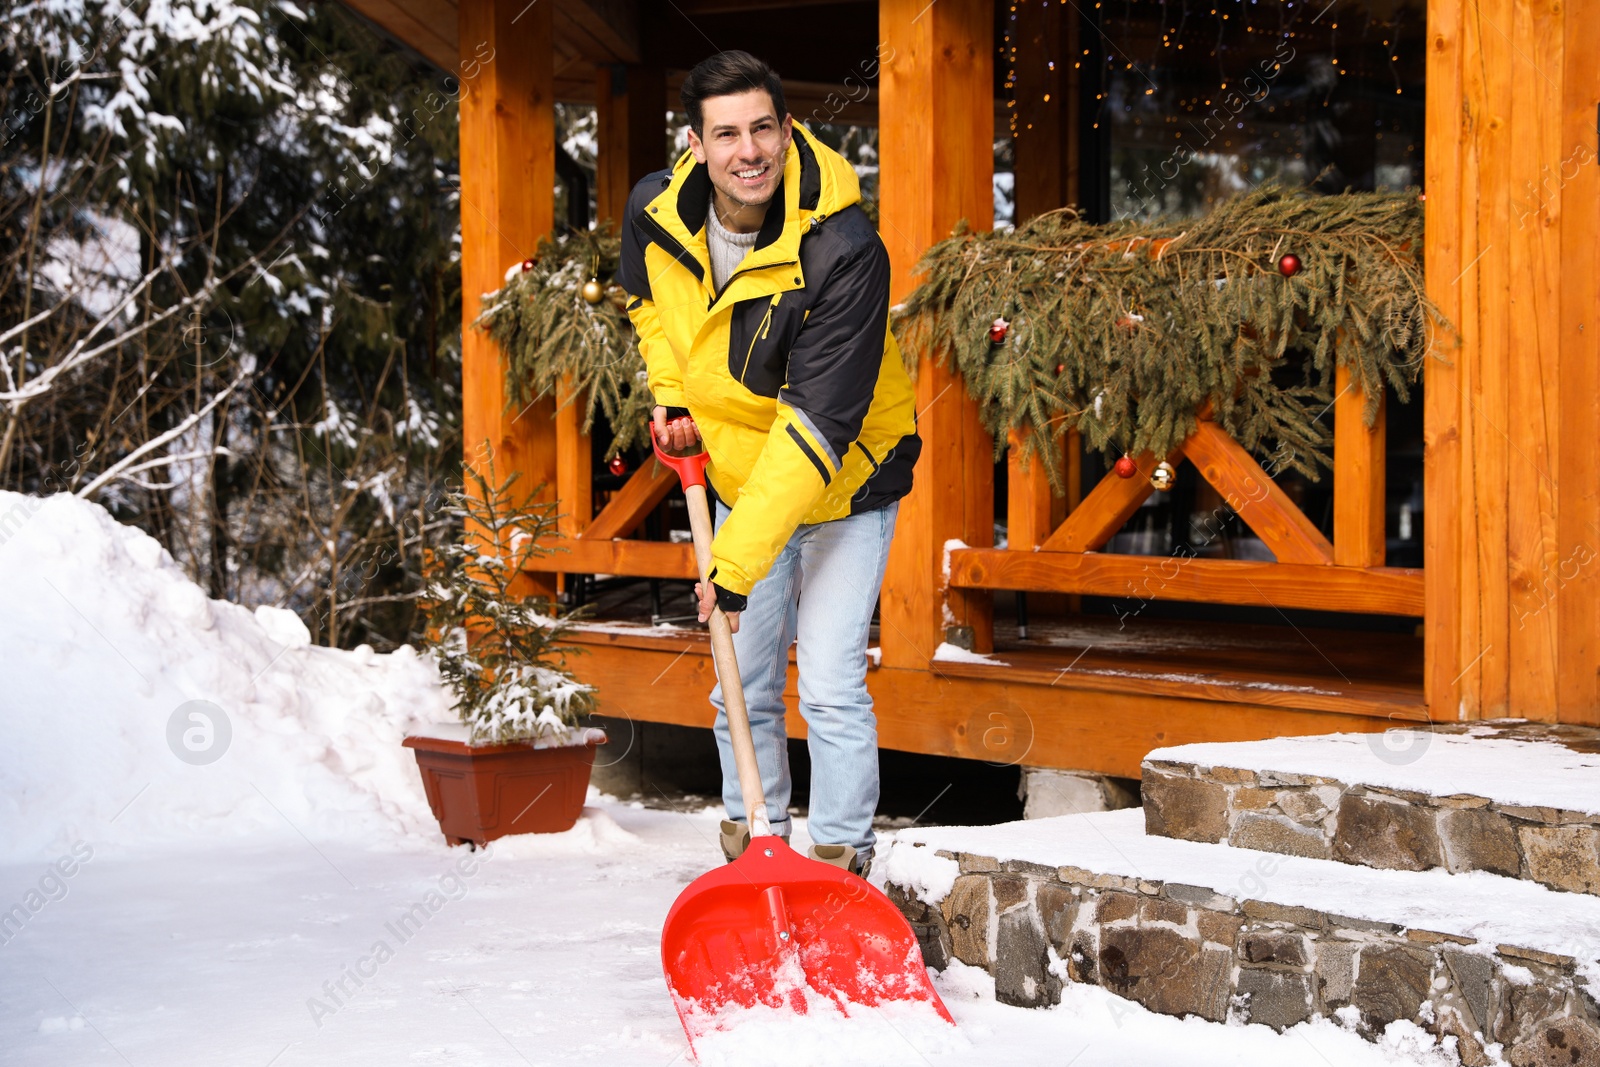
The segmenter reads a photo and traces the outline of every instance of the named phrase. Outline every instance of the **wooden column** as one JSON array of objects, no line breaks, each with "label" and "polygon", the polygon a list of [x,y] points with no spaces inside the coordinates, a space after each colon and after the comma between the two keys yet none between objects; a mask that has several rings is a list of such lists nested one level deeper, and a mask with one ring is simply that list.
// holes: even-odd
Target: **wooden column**
[{"label": "wooden column", "polygon": [[597,175],[597,217],[602,224],[608,219],[620,223],[628,196],[634,184],[646,174],[667,165],[666,109],[666,81],[664,71],[655,65],[599,65],[596,80],[598,132]]},{"label": "wooden column", "polygon": [[460,114],[463,339],[462,344],[463,442],[466,461],[477,465],[486,441],[493,448],[497,475],[522,472],[516,488],[529,494],[542,485],[545,497],[552,496],[557,472],[553,399],[522,408],[508,407],[502,356],[488,336],[471,324],[481,309],[480,294],[500,288],[507,267],[535,254],[538,239],[553,228],[554,148],[552,5],[502,0],[459,0],[458,21],[462,79]]},{"label": "wooden column", "polygon": [[[992,227],[993,57],[993,5],[986,0],[880,0],[880,37],[885,43],[880,74],[880,228],[893,268],[891,300],[901,300],[913,286],[912,269],[919,254],[965,218],[976,230]],[[945,544],[955,538],[974,546],[993,545],[993,444],[979,425],[976,406],[956,373],[937,367],[928,353],[920,353],[916,393],[923,450],[912,493],[902,502],[881,601],[883,663],[887,667],[925,667],[950,625],[973,627],[980,649],[992,642],[992,596],[986,592],[945,591]]]},{"label": "wooden column", "polygon": [[1339,367],[1336,377],[1334,464],[1334,520],[1333,559],[1339,565],[1366,567],[1384,566],[1386,558],[1386,413],[1381,399],[1376,421],[1369,430],[1364,419],[1365,397],[1347,369]]},{"label": "wooden column", "polygon": [[1017,223],[1047,211],[1079,203],[1078,98],[1079,72],[1074,65],[1081,58],[1080,17],[1075,7],[1058,4],[1019,4],[1012,36],[1019,44],[1015,75],[1014,192]]},{"label": "wooden column", "polygon": [[1600,327],[1600,180],[1596,174],[1596,106],[1600,99],[1600,65],[1594,62],[1600,12],[1592,0],[1563,6],[1546,0],[1430,0],[1428,48],[1426,253],[1429,291],[1458,329],[1426,371],[1426,534],[1428,694],[1430,713],[1439,719],[1515,716],[1575,722],[1600,722],[1600,648],[1594,639],[1600,611],[1600,498],[1595,489],[1595,450],[1600,442],[1595,333]]},{"label": "wooden column", "polygon": [[1554,284],[1559,293],[1562,311],[1557,326],[1560,438],[1552,466],[1563,474],[1558,497],[1557,544],[1564,553],[1556,565],[1563,585],[1554,612],[1562,647],[1556,677],[1558,719],[1569,722],[1600,724],[1600,476],[1595,459],[1600,447],[1600,265],[1600,147],[1596,143],[1597,104],[1600,98],[1600,15],[1592,0],[1565,9],[1567,31],[1562,55],[1561,144],[1564,151],[1559,178],[1563,182]]},{"label": "wooden column", "polygon": [[[1048,211],[1077,204],[1079,184],[1079,99],[1080,17],[1076,8],[1055,4],[1026,4],[1018,6],[1012,37],[1018,44],[1016,66],[1009,72],[1014,80],[1015,132],[1013,140],[1015,217],[1017,224]],[[1014,437],[1008,455],[1008,545],[1024,550],[1041,544],[1079,501],[1079,446],[1075,430],[1065,440],[1066,497],[1052,494],[1042,456],[1022,465]],[[1037,615],[1077,609],[1079,598],[1037,593],[1029,595],[1029,611]]]}]

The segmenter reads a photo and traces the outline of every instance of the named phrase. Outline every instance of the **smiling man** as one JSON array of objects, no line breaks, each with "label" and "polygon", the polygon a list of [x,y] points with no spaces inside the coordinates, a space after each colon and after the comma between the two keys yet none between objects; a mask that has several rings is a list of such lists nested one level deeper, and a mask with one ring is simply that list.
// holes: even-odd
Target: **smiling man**
[{"label": "smiling man", "polygon": [[[885,247],[859,202],[859,183],[853,167],[788,116],[780,80],[767,64],[743,51],[715,54],[690,71],[681,91],[691,146],[670,169],[647,175],[633,190],[627,207],[618,280],[627,291],[655,403],[654,430],[664,447],[680,450],[701,439],[710,456],[709,479],[718,499],[711,588],[697,590],[702,621],[719,604],[730,616],[773,832],[788,836],[791,786],[782,700],[789,645],[796,642],[801,712],[807,723],[813,775],[808,825],[815,857],[864,874],[875,840],[871,826],[879,791],[876,724],[865,679],[868,638],[900,499],[909,491],[921,443],[915,431],[913,391],[888,324],[889,264]],[[749,841],[719,686],[712,694],[728,815],[721,842],[730,861]]]}]

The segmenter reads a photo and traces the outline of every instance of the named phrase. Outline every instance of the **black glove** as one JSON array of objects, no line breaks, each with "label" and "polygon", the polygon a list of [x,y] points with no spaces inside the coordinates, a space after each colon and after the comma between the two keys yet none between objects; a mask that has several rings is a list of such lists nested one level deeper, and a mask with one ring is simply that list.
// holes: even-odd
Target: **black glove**
[{"label": "black glove", "polygon": [[714,580],[716,572],[714,568],[711,573],[713,587],[718,607],[725,613],[741,612],[746,609],[748,602],[748,596],[729,591],[718,584]]}]

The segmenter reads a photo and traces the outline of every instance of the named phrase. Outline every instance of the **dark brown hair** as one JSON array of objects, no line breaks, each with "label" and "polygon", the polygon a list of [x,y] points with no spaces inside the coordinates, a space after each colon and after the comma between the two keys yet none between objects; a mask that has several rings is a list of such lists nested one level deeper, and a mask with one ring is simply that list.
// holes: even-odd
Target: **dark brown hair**
[{"label": "dark brown hair", "polygon": [[756,89],[765,90],[771,99],[776,117],[780,122],[787,112],[781,80],[768,64],[747,52],[738,49],[718,53],[699,63],[690,71],[680,90],[681,103],[697,136],[703,136],[703,101],[713,97],[739,94]]}]

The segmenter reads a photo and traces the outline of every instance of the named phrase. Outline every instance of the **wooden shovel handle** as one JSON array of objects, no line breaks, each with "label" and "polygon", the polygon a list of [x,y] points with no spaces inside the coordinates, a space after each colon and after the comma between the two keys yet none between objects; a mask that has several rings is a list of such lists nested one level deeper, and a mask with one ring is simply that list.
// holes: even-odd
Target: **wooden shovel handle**
[{"label": "wooden shovel handle", "polygon": [[[720,607],[715,607],[708,621],[714,665],[722,689],[725,711],[743,799],[752,838],[769,835],[770,825],[729,620]],[[695,555],[703,588],[710,588],[711,580],[713,530],[706,490],[703,484],[685,484],[684,489],[687,502]]]}]

